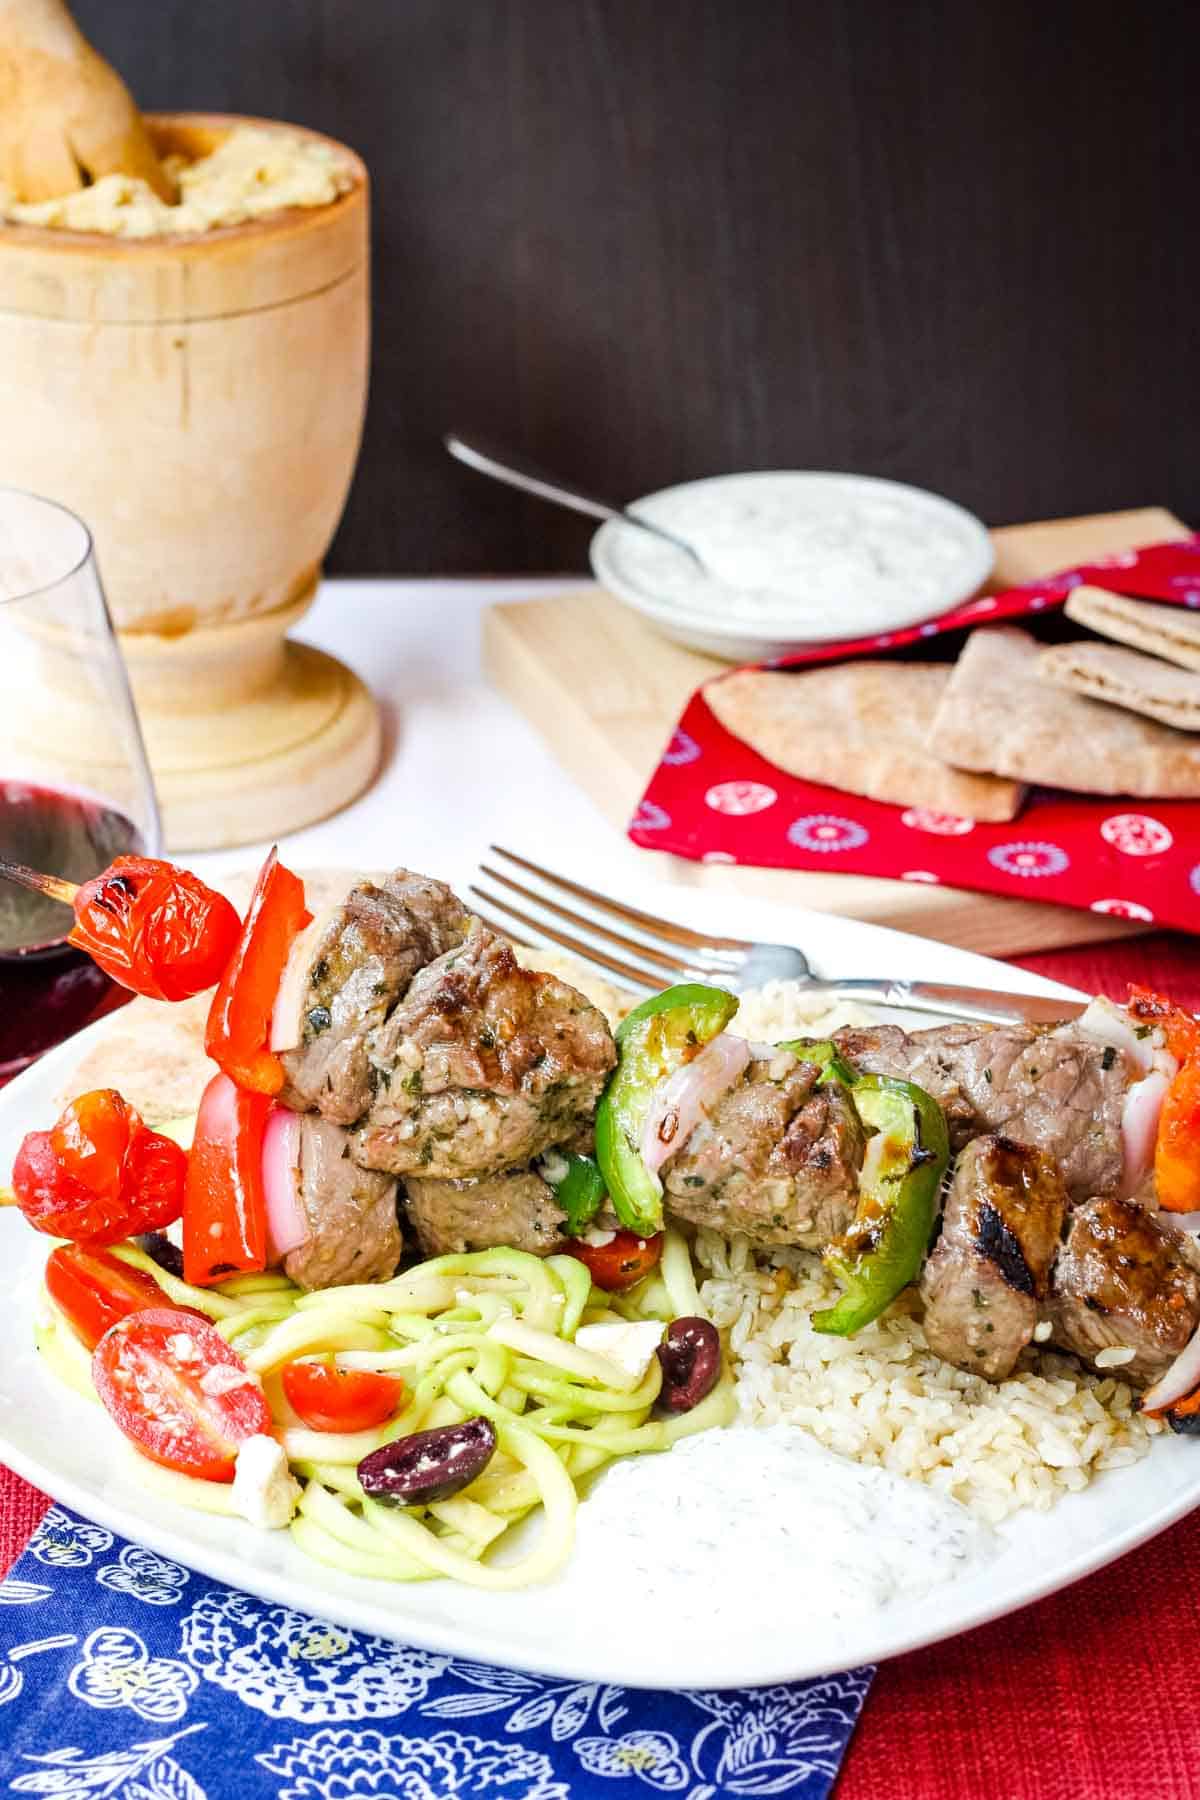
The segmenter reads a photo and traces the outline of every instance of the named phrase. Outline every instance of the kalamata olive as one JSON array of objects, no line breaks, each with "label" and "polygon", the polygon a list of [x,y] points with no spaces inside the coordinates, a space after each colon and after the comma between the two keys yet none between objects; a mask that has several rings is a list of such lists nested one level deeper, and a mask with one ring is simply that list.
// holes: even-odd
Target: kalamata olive
[{"label": "kalamata olive", "polygon": [[496,1450],[496,1435],[492,1424],[483,1416],[475,1416],[459,1424],[419,1432],[385,1445],[363,1458],[356,1472],[365,1493],[378,1501],[402,1506],[427,1504],[446,1499],[468,1486],[485,1468]]},{"label": "kalamata olive", "polygon": [[1181,1414],[1173,1410],[1169,1410],[1165,1415],[1167,1423],[1172,1431],[1179,1434],[1200,1435],[1200,1413]]},{"label": "kalamata olive", "polygon": [[718,1332],[709,1321],[698,1317],[681,1317],[671,1322],[664,1341],[656,1351],[663,1370],[663,1380],[658,1403],[672,1413],[688,1412],[707,1396],[718,1380],[721,1369],[721,1348]]},{"label": "kalamata olive", "polygon": [[135,1240],[137,1246],[167,1273],[179,1279],[183,1279],[183,1260],[182,1251],[162,1232],[153,1232],[140,1235]]}]

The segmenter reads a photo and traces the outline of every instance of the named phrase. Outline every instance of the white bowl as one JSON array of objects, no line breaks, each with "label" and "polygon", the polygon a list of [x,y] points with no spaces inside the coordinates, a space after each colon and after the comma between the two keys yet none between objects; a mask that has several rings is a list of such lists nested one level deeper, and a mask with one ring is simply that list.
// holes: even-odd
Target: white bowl
[{"label": "white bowl", "polygon": [[[634,503],[631,510],[693,544],[715,577],[705,578],[685,554],[620,521],[604,523],[593,537],[590,550],[593,572],[604,586],[675,642],[731,660],[760,661],[786,656],[814,644],[896,631],[940,615],[973,595],[991,574],[995,555],[985,525],[963,507],[923,489],[878,478],[829,472],[766,471],[713,477],[661,490]],[[762,560],[786,554],[785,531],[799,532],[778,591],[768,588]]]}]

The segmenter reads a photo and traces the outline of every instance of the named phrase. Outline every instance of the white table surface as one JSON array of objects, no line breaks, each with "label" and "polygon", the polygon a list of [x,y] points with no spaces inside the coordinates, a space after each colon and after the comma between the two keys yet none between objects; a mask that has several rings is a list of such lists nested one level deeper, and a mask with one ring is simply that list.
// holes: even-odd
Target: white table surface
[{"label": "white table surface", "polygon": [[[554,868],[602,878],[618,892],[623,870],[659,865],[665,878],[669,861],[633,847],[553,759],[537,735],[482,675],[480,646],[483,610],[493,603],[588,586],[580,577],[511,580],[327,579],[296,636],[340,657],[369,684],[384,709],[385,747],[382,768],[360,800],[329,819],[280,839],[284,859],[294,867],[405,865],[464,887],[490,843],[499,843]],[[254,866],[268,845],[189,856],[188,863],[203,872]]]}]

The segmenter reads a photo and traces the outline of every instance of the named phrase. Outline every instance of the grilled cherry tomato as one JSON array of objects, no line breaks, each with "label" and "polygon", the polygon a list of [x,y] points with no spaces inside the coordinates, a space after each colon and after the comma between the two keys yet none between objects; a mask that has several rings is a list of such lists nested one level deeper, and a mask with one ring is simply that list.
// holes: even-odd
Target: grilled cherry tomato
[{"label": "grilled cherry tomato", "polygon": [[358,1432],[381,1424],[396,1415],[404,1393],[404,1383],[397,1378],[366,1370],[341,1369],[331,1361],[297,1361],[283,1365],[282,1390],[293,1409],[310,1429],[326,1432]]},{"label": "grilled cherry tomato", "polygon": [[230,902],[191,873],[154,859],[124,855],[116,858],[106,871],[80,886],[73,903],[77,920],[67,940],[85,951],[113,980],[139,994],[156,999],[178,1002],[217,983],[239,939],[240,921]]},{"label": "grilled cherry tomato", "polygon": [[93,1380],[102,1403],[126,1436],[149,1458],[181,1473],[216,1482],[232,1482],[239,1445],[252,1435],[272,1433],[272,1418],[261,1387],[236,1352],[210,1323],[183,1309],[157,1308],[135,1313],[116,1323],[102,1338],[93,1355]]},{"label": "grilled cherry tomato", "polygon": [[573,1239],[564,1246],[566,1251],[584,1263],[595,1285],[609,1292],[622,1292],[636,1284],[658,1264],[662,1253],[663,1233],[644,1237],[631,1230],[618,1230],[605,1244],[593,1244],[584,1239]]},{"label": "grilled cherry tomato", "polygon": [[151,1275],[102,1250],[66,1244],[51,1251],[44,1274],[46,1289],[76,1334],[89,1349],[94,1349],[105,1332],[117,1321],[137,1311],[162,1307],[168,1303],[163,1290]]},{"label": "grilled cherry tomato", "polygon": [[306,911],[303,882],[279,863],[273,847],[260,873],[240,935],[213,999],[207,1023],[205,1045],[208,1055],[242,1088],[269,1095],[278,1094],[284,1083],[284,1067],[268,1047],[271,1013],[292,942],[312,916]]},{"label": "grilled cherry tomato", "polygon": [[268,1095],[243,1091],[225,1074],[215,1075],[202,1096],[188,1161],[183,1207],[184,1280],[193,1285],[208,1285],[231,1274],[264,1270],[267,1257],[267,1219],[263,1175],[263,1138],[271,1103]]},{"label": "grilled cherry tomato", "polygon": [[181,1215],[187,1157],[175,1142],[148,1129],[138,1114],[115,1089],[94,1090],[69,1103],[52,1130],[27,1133],[13,1165],[12,1185],[21,1212],[36,1229],[91,1245],[106,1245],[143,1232],[161,1230]]}]

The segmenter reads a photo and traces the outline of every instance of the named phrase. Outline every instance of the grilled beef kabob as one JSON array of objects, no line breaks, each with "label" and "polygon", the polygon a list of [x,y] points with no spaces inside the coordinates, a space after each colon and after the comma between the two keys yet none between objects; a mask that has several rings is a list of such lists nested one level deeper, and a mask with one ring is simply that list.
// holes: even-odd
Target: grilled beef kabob
[{"label": "grilled beef kabob", "polygon": [[[1162,1027],[1099,1003],[1078,1023],[1051,1028],[947,1026],[909,1034],[892,1025],[850,1029],[826,1043],[750,1044],[726,1030],[737,1001],[712,988],[674,989],[638,1007],[613,1038],[601,1013],[564,981],[520,968],[509,944],[479,923],[444,884],[399,869],[379,883],[357,882],[339,905],[308,923],[301,884],[269,859],[210,1015],[208,1049],[226,1072],[207,1089],[187,1182],[201,1190],[214,1143],[236,1163],[223,1121],[257,1101],[268,1198],[268,1254],[305,1287],[389,1276],[400,1261],[399,1199],[425,1253],[507,1244],[547,1253],[594,1225],[622,1224],[651,1237],[667,1209],[687,1222],[746,1233],[755,1243],[821,1249],[846,1288],[840,1304],[814,1319],[817,1329],[852,1333],[920,1274],[932,1347],[959,1366],[1000,1380],[1029,1341],[1052,1341],[1135,1382],[1153,1381],[1174,1365],[1200,1322],[1200,1265],[1192,1241],[1156,1216],[1150,1176],[1161,1106],[1175,1070]],[[209,1225],[195,1279],[262,1265],[263,1246],[234,1244]],[[97,881],[105,932],[149,890],[113,872]],[[937,1248],[925,1263],[951,1149],[959,1154]],[[280,955],[262,953],[270,924]],[[593,1137],[604,1179],[587,1157]]]},{"label": "grilled beef kabob", "polygon": [[[893,1025],[846,1029],[835,1037],[836,1057],[850,1074],[911,1083],[938,1102],[958,1157],[939,1243],[921,1278],[930,1343],[942,1357],[994,1380],[1006,1376],[1027,1342],[1050,1340],[1094,1364],[1098,1353],[1134,1383],[1155,1381],[1174,1360],[1200,1323],[1200,1269],[1190,1241],[1132,1199],[1147,1181],[1157,1112],[1173,1069],[1156,1035],[1102,1004],[1077,1024],[1053,1028],[948,1025],[910,1034]],[[291,1018],[296,1047],[283,1050],[288,1104],[310,1106],[344,1129],[350,1164],[401,1176],[409,1219],[426,1253],[506,1243],[544,1253],[562,1247],[567,1220],[545,1172],[560,1147],[586,1147],[597,1102],[616,1058],[604,1018],[563,982],[518,968],[509,946],[480,925],[443,885],[399,871],[379,886],[360,884],[295,950],[276,1037]],[[719,1030],[655,1084],[639,1146],[667,1209],[684,1221],[748,1235],[756,1243],[826,1250],[847,1238],[856,1217],[868,1137],[850,1083],[828,1079],[828,1045],[752,1046]],[[313,1232],[317,1246],[356,1227],[346,1213]]]}]

